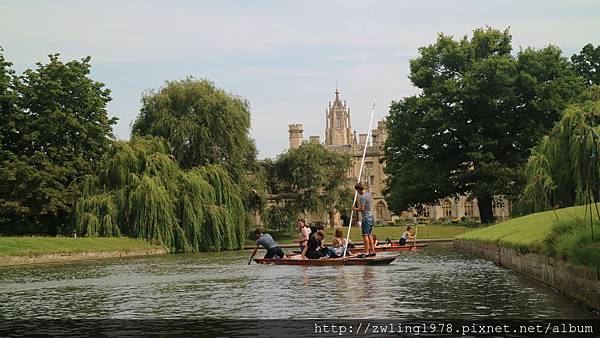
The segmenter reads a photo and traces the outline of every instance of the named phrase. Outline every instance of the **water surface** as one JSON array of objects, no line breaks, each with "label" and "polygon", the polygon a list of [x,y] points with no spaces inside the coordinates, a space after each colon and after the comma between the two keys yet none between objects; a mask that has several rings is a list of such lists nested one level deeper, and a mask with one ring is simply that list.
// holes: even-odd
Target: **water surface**
[{"label": "water surface", "polygon": [[455,250],[450,245],[433,245],[420,252],[405,252],[389,266],[322,267],[246,265],[250,253],[246,251],[157,256],[0,268],[0,318],[233,318],[372,318],[427,319],[450,318],[458,319],[515,318],[599,318],[596,314],[549,288],[490,262]]}]

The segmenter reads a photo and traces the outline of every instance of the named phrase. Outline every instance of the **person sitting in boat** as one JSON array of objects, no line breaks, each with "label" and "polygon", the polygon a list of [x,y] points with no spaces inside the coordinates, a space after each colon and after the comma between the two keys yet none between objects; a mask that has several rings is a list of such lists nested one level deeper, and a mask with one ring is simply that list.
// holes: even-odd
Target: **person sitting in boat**
[{"label": "person sitting in boat", "polygon": [[331,257],[334,254],[330,248],[323,247],[322,242],[325,236],[323,230],[318,230],[315,234],[310,236],[304,249],[301,255],[302,258],[314,259],[327,258]]},{"label": "person sitting in boat", "polygon": [[342,244],[340,245],[344,246],[347,242],[348,249],[353,248],[355,247],[351,240],[345,238],[343,234],[343,228],[338,226],[338,227],[335,228],[335,238],[336,238],[340,239]]},{"label": "person sitting in boat", "polygon": [[297,224],[299,231],[299,237],[298,239],[294,239],[294,242],[298,242],[300,247],[300,251],[303,251],[306,244],[312,231],[311,230],[306,224],[305,220],[302,218],[298,220]]},{"label": "person sitting in boat", "polygon": [[[344,256],[344,253],[345,247],[343,243],[345,242],[345,238],[341,237],[341,238],[336,236],[333,240],[331,250],[333,254],[329,257],[332,258],[340,258]],[[346,256],[356,256],[349,249],[346,249]]]},{"label": "person sitting in boat", "polygon": [[373,245],[375,248],[378,244],[379,246],[379,243],[377,239],[376,234],[372,234],[373,241]]},{"label": "person sitting in boat", "polygon": [[275,242],[270,234],[264,233],[262,229],[256,229],[254,233],[255,233],[256,243],[256,247],[252,255],[253,257],[260,246],[261,246],[267,251],[264,257],[266,259],[278,258],[278,259],[286,257],[279,245]]},{"label": "person sitting in boat", "polygon": [[409,224],[406,230],[402,235],[399,242],[399,245],[405,245],[409,239],[413,239],[414,237],[411,232],[412,228],[411,224],[410,226]]}]

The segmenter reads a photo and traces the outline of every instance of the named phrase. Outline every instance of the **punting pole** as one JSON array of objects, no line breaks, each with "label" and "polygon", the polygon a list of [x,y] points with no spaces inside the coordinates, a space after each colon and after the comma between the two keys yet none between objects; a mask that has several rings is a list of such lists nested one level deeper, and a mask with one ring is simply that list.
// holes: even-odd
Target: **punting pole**
[{"label": "punting pole", "polygon": [[415,236],[413,241],[413,245],[411,249],[411,250],[415,250],[416,243],[418,232],[418,220],[417,223],[415,225]]},{"label": "punting pole", "polygon": [[[360,182],[364,165],[365,158],[366,154],[367,146],[369,142],[369,138],[371,134],[373,118],[374,118],[375,111],[376,97],[374,97],[368,131],[363,150],[361,164],[358,177],[356,182]],[[344,252],[343,257],[345,257],[347,252],[347,248],[349,240],[352,223],[352,219],[354,212],[351,212],[347,236],[344,248]],[[353,200],[352,207],[354,207],[359,193],[355,190],[354,198]]]}]

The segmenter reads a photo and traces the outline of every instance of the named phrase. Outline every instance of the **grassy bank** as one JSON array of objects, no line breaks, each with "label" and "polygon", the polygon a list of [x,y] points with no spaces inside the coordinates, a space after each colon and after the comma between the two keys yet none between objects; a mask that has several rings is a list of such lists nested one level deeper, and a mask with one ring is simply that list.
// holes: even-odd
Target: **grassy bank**
[{"label": "grassy bank", "polygon": [[[473,230],[473,228],[457,225],[420,225],[418,231],[418,238],[422,239],[447,238],[453,238],[458,235]],[[384,240],[387,238],[397,241],[401,236],[405,228],[398,226],[378,226],[374,228],[374,232],[379,240]],[[293,243],[293,239],[297,238],[296,232],[288,234],[273,234],[277,242],[283,244],[288,244]],[[361,231],[360,228],[352,227],[350,237],[352,241],[362,241]],[[329,242],[334,237],[335,229],[325,229],[326,237],[326,241]],[[254,245],[254,241],[248,240],[245,245]],[[345,234],[348,228],[344,228],[344,232]]]},{"label": "grassy bank", "polygon": [[123,237],[89,238],[68,238],[46,237],[0,237],[0,256],[35,256],[49,254],[62,254],[92,252],[115,252],[113,251],[128,252],[159,249],[163,247],[148,244],[140,240],[131,238]]},{"label": "grassy bank", "polygon": [[497,243],[502,246],[514,248],[522,252],[532,252],[544,254],[549,256],[561,258],[573,263],[600,268],[600,223],[595,215],[594,218],[595,224],[594,229],[595,241],[593,241],[589,220],[589,214],[584,221],[585,206],[578,206],[537,213],[517,218],[495,225],[459,235],[456,239],[479,241],[489,243]]}]

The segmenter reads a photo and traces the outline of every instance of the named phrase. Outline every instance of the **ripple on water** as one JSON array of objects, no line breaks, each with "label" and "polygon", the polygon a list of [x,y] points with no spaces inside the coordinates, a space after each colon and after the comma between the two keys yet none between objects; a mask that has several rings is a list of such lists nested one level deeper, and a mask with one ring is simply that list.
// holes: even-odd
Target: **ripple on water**
[{"label": "ripple on water", "polygon": [[49,318],[146,318],[150,317],[187,318],[304,318],[327,317],[360,318],[498,318],[589,318],[595,315],[550,289],[484,260],[455,251],[449,246],[433,245],[420,252],[406,252],[389,266],[369,267],[247,266],[248,252],[241,251],[235,252],[156,256],[152,257],[4,268],[0,269],[0,318],[44,317]]}]

